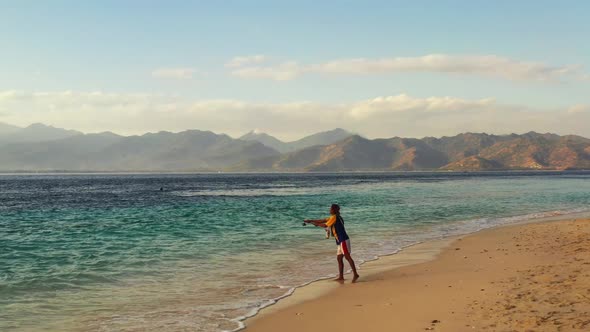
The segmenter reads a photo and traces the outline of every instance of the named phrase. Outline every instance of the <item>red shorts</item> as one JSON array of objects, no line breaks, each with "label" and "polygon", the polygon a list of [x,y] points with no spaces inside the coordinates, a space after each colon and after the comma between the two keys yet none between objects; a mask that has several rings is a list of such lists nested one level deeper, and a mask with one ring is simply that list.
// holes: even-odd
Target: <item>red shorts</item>
[{"label": "red shorts", "polygon": [[337,255],[343,255],[348,253],[349,255],[351,252],[350,239],[343,241],[339,244],[337,246]]}]

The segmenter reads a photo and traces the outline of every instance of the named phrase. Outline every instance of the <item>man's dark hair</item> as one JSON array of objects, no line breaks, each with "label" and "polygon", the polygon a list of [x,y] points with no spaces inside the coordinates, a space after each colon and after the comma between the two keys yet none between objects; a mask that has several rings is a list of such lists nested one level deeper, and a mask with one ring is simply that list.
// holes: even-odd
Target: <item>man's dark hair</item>
[{"label": "man's dark hair", "polygon": [[331,210],[332,210],[337,213],[341,212],[340,211],[340,206],[337,204],[332,204],[331,206]]}]

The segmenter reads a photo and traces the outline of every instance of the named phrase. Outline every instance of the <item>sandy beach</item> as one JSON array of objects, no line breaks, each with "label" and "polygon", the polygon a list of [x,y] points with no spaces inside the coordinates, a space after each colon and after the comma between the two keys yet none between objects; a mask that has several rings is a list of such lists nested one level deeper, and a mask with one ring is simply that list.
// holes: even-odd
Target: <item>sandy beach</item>
[{"label": "sandy beach", "polygon": [[571,219],[500,227],[453,239],[434,241],[409,248],[396,255],[388,256],[362,266],[359,283],[350,284],[350,274],[344,285],[331,281],[321,281],[299,289],[290,297],[266,309],[246,322],[248,332],[305,331],[454,331],[590,331],[590,219]]}]

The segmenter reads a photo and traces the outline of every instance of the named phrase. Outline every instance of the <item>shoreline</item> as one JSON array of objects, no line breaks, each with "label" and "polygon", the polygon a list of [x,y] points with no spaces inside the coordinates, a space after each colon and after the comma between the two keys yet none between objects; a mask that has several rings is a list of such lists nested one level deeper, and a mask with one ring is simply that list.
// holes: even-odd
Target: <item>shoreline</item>
[{"label": "shoreline", "polygon": [[[408,245],[395,252],[357,263],[357,268],[363,277],[368,277],[394,269],[429,261],[436,258],[437,254],[446,247],[450,245],[459,235],[445,238],[429,240]],[[271,300],[267,303],[256,309],[251,314],[231,320],[242,325],[239,327],[229,332],[234,332],[241,331],[248,328],[248,324],[279,311],[306,301],[315,299],[328,294],[339,287],[339,283],[333,281],[334,275],[322,277],[291,288],[285,294]],[[349,268],[345,273],[345,277],[351,274]]]},{"label": "shoreline", "polygon": [[517,172],[520,175],[543,175],[552,174],[556,175],[565,174],[576,174],[580,173],[585,174],[590,173],[590,169],[508,169],[486,170],[446,170],[434,169],[432,170],[420,170],[406,171],[384,170],[355,170],[333,171],[296,171],[292,170],[274,171],[234,171],[212,170],[184,170],[172,171],[150,170],[126,170],[120,171],[96,170],[78,171],[66,170],[12,171],[8,170],[0,171],[0,175],[4,176],[15,175],[193,175],[216,175],[220,174],[235,175],[284,175],[315,175],[336,174],[340,175],[347,174],[397,174],[401,175],[406,174],[464,174],[474,174],[478,175],[487,174],[503,174],[512,175]]},{"label": "shoreline", "polygon": [[[436,261],[448,248],[464,238],[472,237],[482,233],[534,224],[541,224],[557,222],[565,222],[573,220],[590,218],[590,211],[577,212],[539,217],[533,217],[504,224],[476,230],[471,232],[439,238],[411,244],[393,253],[377,256],[373,259],[364,261],[357,265],[361,276],[361,283],[365,277],[370,280],[382,274],[399,270],[404,268]],[[250,314],[233,320],[241,326],[231,331],[238,331],[243,330],[250,331],[253,324],[274,316],[281,312],[308,302],[332,296],[335,290],[343,286],[342,284],[332,281],[333,276],[327,276],[293,287],[285,294],[272,300],[256,309]],[[351,274],[349,269],[344,276]],[[345,284],[350,283],[347,278]]]}]

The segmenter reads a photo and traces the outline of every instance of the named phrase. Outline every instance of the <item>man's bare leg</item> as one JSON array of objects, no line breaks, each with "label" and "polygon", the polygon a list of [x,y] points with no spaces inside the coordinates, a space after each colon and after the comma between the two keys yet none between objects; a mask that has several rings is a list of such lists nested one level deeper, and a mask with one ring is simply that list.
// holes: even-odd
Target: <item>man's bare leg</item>
[{"label": "man's bare leg", "polygon": [[354,283],[359,278],[359,274],[357,273],[355,264],[350,254],[348,253],[347,252],[344,256],[350,265],[351,268],[353,273],[353,277],[352,282]]},{"label": "man's bare leg", "polygon": [[339,271],[339,275],[337,279],[334,280],[336,281],[343,281],[344,279],[343,274],[344,268],[343,259],[344,255],[340,254],[341,255],[337,255],[338,267]]}]

